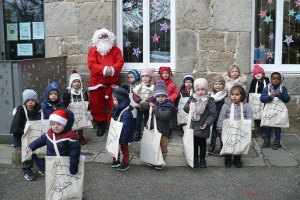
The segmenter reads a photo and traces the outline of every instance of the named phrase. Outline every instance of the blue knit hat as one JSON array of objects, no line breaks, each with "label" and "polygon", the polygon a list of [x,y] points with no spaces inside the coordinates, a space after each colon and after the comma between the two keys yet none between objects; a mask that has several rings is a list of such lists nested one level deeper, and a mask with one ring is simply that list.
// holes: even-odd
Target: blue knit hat
[{"label": "blue knit hat", "polygon": [[[59,102],[59,98],[60,96],[58,87],[56,82],[53,81],[52,83],[45,88],[44,95],[45,101],[47,101],[49,103],[57,103]],[[49,95],[51,91],[57,91],[58,95],[58,97],[56,101],[51,101],[51,98],[50,100]]]},{"label": "blue knit hat", "polygon": [[133,69],[128,72],[131,73],[135,76],[136,81],[140,81],[141,79],[140,80],[140,75],[137,70]]}]

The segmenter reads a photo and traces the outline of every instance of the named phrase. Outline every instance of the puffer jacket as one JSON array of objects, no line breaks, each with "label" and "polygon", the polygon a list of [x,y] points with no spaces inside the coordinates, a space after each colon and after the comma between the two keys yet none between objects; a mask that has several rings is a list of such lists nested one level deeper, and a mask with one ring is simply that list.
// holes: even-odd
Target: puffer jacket
[{"label": "puffer jacket", "polygon": [[[193,128],[194,132],[194,136],[202,138],[209,138],[210,134],[210,128],[213,124],[217,116],[217,112],[215,103],[214,99],[210,97],[207,104],[205,109],[202,115],[201,116],[199,121],[192,121],[191,128]],[[189,99],[185,105],[184,107],[184,111],[188,113],[189,111],[189,107],[190,103],[195,102],[196,102],[195,96],[193,96],[197,94],[194,93]],[[203,126],[205,123],[207,126],[207,128],[203,130],[200,129],[200,126]]]},{"label": "puffer jacket", "polygon": [[113,119],[117,121],[120,114],[128,105],[130,107],[122,113],[120,120],[123,124],[123,126],[120,138],[120,143],[133,142],[134,132],[134,126],[135,128],[134,119],[132,113],[133,108],[130,104],[130,99],[126,99],[126,100],[122,102],[119,106],[113,108],[114,114],[112,112],[112,115]]},{"label": "puffer jacket", "polygon": [[227,92],[227,94],[230,94],[230,91],[233,86],[237,85],[241,85],[245,90],[246,91],[247,91],[246,88],[247,80],[247,76],[241,73],[240,73],[239,77],[235,80],[234,81],[226,74],[223,75],[223,76],[225,80],[225,88]]},{"label": "puffer jacket", "polygon": [[[286,87],[285,86],[281,86],[281,92],[280,96],[277,97],[281,100],[283,101],[281,102],[288,103],[290,100],[290,95],[289,95]],[[267,87],[263,89],[260,99],[262,103],[267,103],[272,101],[273,100],[270,95],[269,97],[268,91],[268,87]]]},{"label": "puffer jacket", "polygon": [[[66,125],[65,128],[62,133],[58,134],[54,134],[54,135],[56,139],[58,150],[60,154],[60,156],[69,156],[70,158],[70,164],[74,164],[75,165],[79,164],[80,148],[80,144],[78,140],[77,139],[77,134],[73,131],[71,129],[73,125],[74,121],[74,116],[72,112],[66,109],[68,116],[68,120]],[[56,156],[56,154],[54,146],[52,142],[53,138],[53,132],[51,128],[50,128],[47,133],[43,134],[42,136],[31,143],[30,142],[29,147],[34,151],[38,148],[43,147],[41,146],[47,145],[47,151],[46,155],[49,156]]]},{"label": "puffer jacket", "polygon": [[[230,114],[231,110],[232,101],[230,97],[226,97],[225,100],[225,102],[222,107],[218,120],[217,125],[217,130],[222,129],[223,121],[223,120],[228,119],[230,118]],[[247,120],[251,120],[252,131],[253,130],[255,130],[254,120],[251,107],[250,106],[248,103],[244,102],[243,105],[243,109],[244,119]],[[240,104],[235,104],[234,111],[234,120],[240,120],[241,118],[241,108]]]}]

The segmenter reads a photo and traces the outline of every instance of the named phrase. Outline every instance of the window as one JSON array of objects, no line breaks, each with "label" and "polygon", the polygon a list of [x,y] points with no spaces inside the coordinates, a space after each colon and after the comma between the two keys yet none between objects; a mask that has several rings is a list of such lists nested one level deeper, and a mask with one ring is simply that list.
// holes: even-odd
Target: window
[{"label": "window", "polygon": [[169,66],[173,69],[175,69],[175,1],[169,0],[125,0],[121,1],[118,1],[117,8],[120,14],[118,17],[117,44],[119,48],[123,50],[123,56],[125,63],[122,71],[128,71],[132,69],[139,69],[147,67],[153,67],[157,69],[161,66]]},{"label": "window", "polygon": [[253,15],[252,48],[252,64],[260,64],[267,72],[276,71],[289,72],[291,73],[300,71],[300,0],[257,0],[253,2]]}]

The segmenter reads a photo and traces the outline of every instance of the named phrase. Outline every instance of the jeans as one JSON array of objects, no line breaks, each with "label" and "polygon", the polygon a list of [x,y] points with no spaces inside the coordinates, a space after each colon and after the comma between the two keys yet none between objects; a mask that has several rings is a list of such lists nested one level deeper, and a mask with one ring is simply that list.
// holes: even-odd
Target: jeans
[{"label": "jeans", "polygon": [[32,154],[32,160],[28,160],[22,163],[22,169],[24,174],[31,173],[32,173],[31,169],[33,166],[33,161],[34,161],[40,170],[45,170],[45,160],[42,158],[38,158],[36,154]]},{"label": "jeans", "polygon": [[141,133],[141,128],[143,116],[144,116],[144,125],[147,126],[147,122],[149,117],[149,111],[143,112],[138,109],[137,110],[137,114],[136,127],[135,132]]},{"label": "jeans", "polygon": [[[280,140],[281,138],[281,128],[277,127],[274,127],[275,131],[275,138],[276,140]],[[271,131],[272,127],[266,126],[265,128],[266,138],[270,138],[269,139],[271,138]]]},{"label": "jeans", "polygon": [[216,142],[217,137],[218,133],[219,132],[215,129],[212,129],[211,138],[211,143]]}]

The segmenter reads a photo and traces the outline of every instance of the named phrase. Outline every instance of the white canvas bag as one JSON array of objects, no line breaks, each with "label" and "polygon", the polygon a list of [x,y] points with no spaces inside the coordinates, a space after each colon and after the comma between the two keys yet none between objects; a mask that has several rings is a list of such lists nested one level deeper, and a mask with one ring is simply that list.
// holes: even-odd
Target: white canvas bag
[{"label": "white canvas bag", "polygon": [[220,155],[226,155],[230,154],[233,155],[242,154],[247,155],[250,147],[251,141],[251,135],[252,131],[251,126],[252,120],[244,120],[243,108],[243,104],[244,103],[240,102],[241,112],[241,120],[234,120],[234,104],[231,105],[230,118],[223,121],[222,130],[222,135],[223,147],[220,153]]},{"label": "white canvas bag", "polygon": [[[263,111],[264,104],[260,101],[260,98],[261,94],[257,93],[258,83],[258,81],[257,81],[255,89],[255,93],[249,93],[249,104],[251,107],[253,115],[254,120],[261,120]],[[266,86],[266,82],[264,79],[264,89]]]},{"label": "white canvas bag", "polygon": [[69,170],[70,166],[70,156],[61,156],[58,150],[56,140],[53,132],[53,140],[52,142],[57,156],[46,156],[45,162],[46,166],[46,175],[45,179],[46,191],[46,200],[54,200],[58,199],[62,200],[73,199],[82,199],[83,195],[84,168],[84,157],[80,156],[80,161],[78,165],[78,173],[74,175],[70,174]]},{"label": "white canvas bag", "polygon": [[[272,101],[265,104],[265,106],[263,110],[263,113],[260,126],[266,126],[277,127],[288,128],[289,126],[289,120],[288,111],[286,106],[278,97],[274,97]],[[269,93],[268,93],[269,95],[271,94]]]},{"label": "white canvas bag", "polygon": [[122,113],[130,107],[128,106],[124,109],[123,109],[118,118],[116,122],[112,117],[111,120],[107,138],[106,146],[106,150],[108,154],[117,159],[118,159],[119,149],[119,141],[123,126],[123,123],[121,122],[120,121]]},{"label": "white canvas bag", "polygon": [[178,107],[177,120],[177,124],[180,125],[187,124],[188,120],[188,116],[189,114],[184,111],[184,107],[190,97],[182,97],[182,94],[180,93],[181,96],[179,102]]},{"label": "white canvas bag", "polygon": [[22,153],[22,160],[20,161],[24,162],[32,159],[32,153],[37,155],[40,158],[44,158],[46,154],[46,146],[42,147],[38,149],[34,152],[26,152],[27,148],[28,148],[30,143],[37,139],[42,135],[47,132],[50,128],[49,120],[44,120],[44,115],[42,110],[40,110],[41,116],[41,120],[29,121],[27,111],[25,106],[23,106],[27,121],[26,122],[24,130],[24,134],[23,134],[21,139],[22,145],[21,143]]},{"label": "white canvas bag", "polygon": [[188,114],[188,118],[187,125],[183,126],[184,133],[183,138],[184,154],[189,165],[193,168],[194,166],[194,130],[190,128],[191,126],[192,117],[192,113],[194,110],[194,103],[191,103],[190,105],[190,109]]},{"label": "white canvas bag", "polygon": [[91,122],[88,118],[87,114],[87,110],[89,103],[88,101],[84,101],[82,91],[81,92],[81,102],[74,102],[73,96],[71,92],[71,102],[68,107],[67,109],[71,110],[74,114],[74,123],[72,127],[73,132],[74,131],[79,130],[85,128],[93,128],[93,126]]},{"label": "white canvas bag", "polygon": [[145,162],[155,165],[160,165],[165,166],[166,164],[163,158],[161,149],[160,144],[162,134],[158,132],[157,128],[156,119],[155,115],[153,115],[153,121],[154,129],[150,130],[150,127],[152,115],[152,107],[150,107],[149,114],[149,118],[147,123],[147,127],[144,127],[144,130],[142,139],[141,144],[140,159]]},{"label": "white canvas bag", "polygon": [[136,103],[133,99],[133,94],[131,86],[131,83],[130,86],[130,90],[129,95],[130,101],[130,105],[134,107],[133,111],[132,109],[133,118],[136,118],[137,116],[137,110],[135,109],[139,104]]}]

